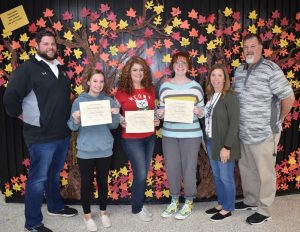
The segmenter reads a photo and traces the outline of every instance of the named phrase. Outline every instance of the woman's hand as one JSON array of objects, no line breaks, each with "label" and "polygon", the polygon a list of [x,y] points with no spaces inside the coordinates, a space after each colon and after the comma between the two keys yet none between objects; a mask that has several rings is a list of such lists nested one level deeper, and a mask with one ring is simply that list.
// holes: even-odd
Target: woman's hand
[{"label": "woman's hand", "polygon": [[156,127],[160,125],[160,120],[156,118],[155,120],[154,118],[154,126]]},{"label": "woman's hand", "polygon": [[164,117],[165,109],[157,109],[156,114],[157,112],[157,116],[160,120],[161,119]]},{"label": "woman's hand", "polygon": [[120,112],[120,108],[111,108],[111,113],[114,114],[118,114]]},{"label": "woman's hand", "polygon": [[81,119],[81,115],[79,110],[77,111],[76,111],[72,113],[72,117],[75,123],[75,124],[79,124]]},{"label": "woman's hand", "polygon": [[199,118],[203,117],[203,109],[197,106],[195,106],[193,110],[193,113]]},{"label": "woman's hand", "polygon": [[120,119],[120,125],[124,128],[126,128],[126,124],[125,117],[124,118],[121,114]]},{"label": "woman's hand", "polygon": [[227,149],[223,147],[220,152],[220,154],[221,162],[225,163],[226,162],[230,159],[230,150]]}]

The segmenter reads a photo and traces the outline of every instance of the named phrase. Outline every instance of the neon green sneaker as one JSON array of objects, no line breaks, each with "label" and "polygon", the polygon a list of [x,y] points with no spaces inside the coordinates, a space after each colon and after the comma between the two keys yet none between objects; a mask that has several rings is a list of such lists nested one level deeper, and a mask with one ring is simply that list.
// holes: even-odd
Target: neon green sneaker
[{"label": "neon green sneaker", "polygon": [[170,217],[178,211],[179,202],[178,199],[172,199],[171,202],[166,209],[161,215],[161,217],[166,218]]},{"label": "neon green sneaker", "polygon": [[175,216],[176,219],[182,220],[188,217],[192,212],[193,206],[194,208],[193,203],[194,202],[190,200],[186,200],[184,205],[183,206],[180,210]]}]

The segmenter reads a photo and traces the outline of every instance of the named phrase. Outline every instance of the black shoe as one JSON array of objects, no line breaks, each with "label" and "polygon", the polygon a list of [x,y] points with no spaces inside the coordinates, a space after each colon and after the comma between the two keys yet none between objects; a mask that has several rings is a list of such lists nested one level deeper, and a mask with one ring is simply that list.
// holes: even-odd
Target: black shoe
[{"label": "black shoe", "polygon": [[209,209],[205,211],[205,213],[210,215],[211,214],[215,214],[221,211],[221,209],[219,210],[214,207],[214,208]]},{"label": "black shoe", "polygon": [[235,203],[235,210],[241,210],[239,211],[244,210],[255,210],[258,208],[255,206],[251,206],[246,204],[242,201],[240,202]]},{"label": "black shoe", "polygon": [[269,217],[258,213],[255,213],[253,214],[246,219],[246,222],[252,225],[262,224],[262,223],[266,221],[270,221],[272,218],[270,215]]},{"label": "black shoe", "polygon": [[218,212],[219,213],[214,214],[210,219],[212,221],[220,221],[231,216],[232,215],[231,212],[229,212],[224,215],[222,215],[222,214]]},{"label": "black shoe", "polygon": [[30,228],[32,229],[25,228],[25,231],[38,232],[53,232],[53,231],[43,225],[40,226],[35,228]]},{"label": "black shoe", "polygon": [[47,211],[47,214],[51,216],[59,216],[70,217],[74,216],[78,214],[78,211],[75,209],[68,206],[64,206],[64,209],[59,211],[53,212],[51,212]]}]

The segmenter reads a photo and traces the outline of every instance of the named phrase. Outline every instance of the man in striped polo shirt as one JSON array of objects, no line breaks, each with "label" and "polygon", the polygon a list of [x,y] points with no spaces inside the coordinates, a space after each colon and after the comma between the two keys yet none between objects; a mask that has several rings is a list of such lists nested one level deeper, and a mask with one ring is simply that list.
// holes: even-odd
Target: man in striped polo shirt
[{"label": "man in striped polo shirt", "polygon": [[244,200],[236,203],[235,210],[252,210],[257,209],[257,211],[245,220],[250,224],[260,224],[271,219],[271,215],[270,208],[274,200],[276,191],[276,176],[275,169],[277,146],[282,128],[281,125],[285,117],[290,111],[295,98],[292,89],[279,66],[273,62],[262,57],[262,40],[257,35],[249,34],[243,38],[243,51],[246,61],[246,63],[239,66],[235,72],[233,87],[237,94],[240,102],[240,123],[241,157],[239,163],[239,167],[241,176]]}]

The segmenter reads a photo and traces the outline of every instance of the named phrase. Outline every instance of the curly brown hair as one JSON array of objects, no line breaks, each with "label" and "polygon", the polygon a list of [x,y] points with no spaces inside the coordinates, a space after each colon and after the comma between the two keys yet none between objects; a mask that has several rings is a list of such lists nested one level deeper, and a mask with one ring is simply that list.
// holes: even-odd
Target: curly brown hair
[{"label": "curly brown hair", "polygon": [[[187,53],[180,51],[172,55],[172,59],[171,60],[170,67],[169,65],[171,72],[172,70],[172,77],[176,76],[175,75],[174,68],[173,70],[174,64],[175,63],[176,63],[179,58],[185,58],[188,65],[188,71],[189,71],[192,69],[192,63],[189,57],[188,53]],[[188,76],[189,72],[188,72],[185,74]]]},{"label": "curly brown hair", "polygon": [[152,79],[151,74],[151,70],[149,66],[143,58],[137,56],[133,56],[128,60],[123,68],[120,76],[118,82],[118,88],[124,91],[128,94],[130,95],[132,94],[134,89],[133,82],[131,76],[131,69],[134,64],[140,64],[143,68],[144,72],[144,76],[141,82],[141,85],[145,88],[147,92],[150,92],[153,87]]},{"label": "curly brown hair", "polygon": [[82,84],[84,91],[88,93],[90,88],[89,89],[89,85],[86,83],[94,76],[92,75],[99,74],[103,75],[104,79],[104,85],[102,91],[103,92],[104,92],[108,94],[108,86],[107,86],[105,74],[101,71],[99,70],[93,69],[89,71],[86,77],[86,78],[83,79]]},{"label": "curly brown hair", "polygon": [[210,80],[212,72],[217,69],[221,69],[223,72],[225,80],[225,82],[224,86],[222,90],[222,98],[224,98],[227,93],[227,92],[231,91],[230,79],[226,66],[223,64],[221,64],[217,63],[213,65],[209,71],[209,72],[206,85],[206,94],[209,101],[215,92]]}]

